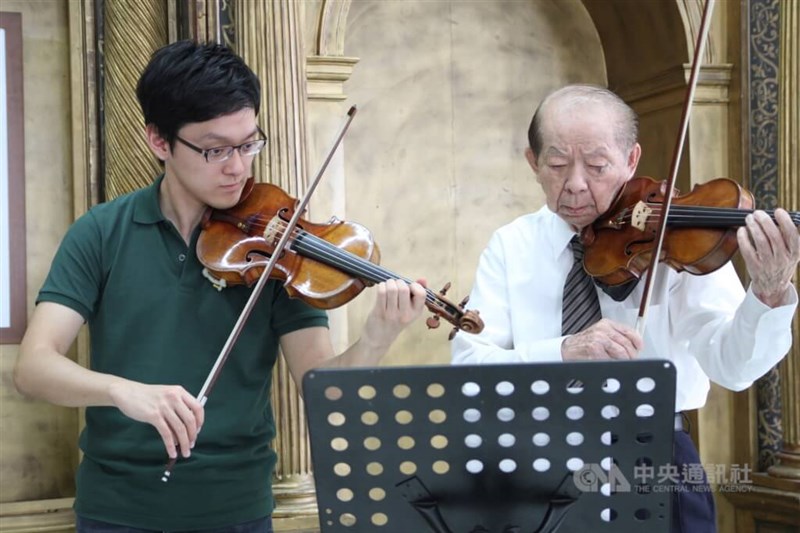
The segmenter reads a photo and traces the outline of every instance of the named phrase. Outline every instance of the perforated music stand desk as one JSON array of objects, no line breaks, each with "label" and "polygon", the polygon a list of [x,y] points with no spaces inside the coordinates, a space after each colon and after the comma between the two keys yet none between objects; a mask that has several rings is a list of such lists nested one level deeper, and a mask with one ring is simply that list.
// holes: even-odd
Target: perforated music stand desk
[{"label": "perforated music stand desk", "polygon": [[670,492],[658,478],[659,467],[672,463],[674,421],[675,369],[669,362],[658,360],[506,365],[394,367],[313,370],[304,375],[303,385],[322,532],[451,533],[502,532],[506,533],[627,532],[668,533],[670,521]]}]

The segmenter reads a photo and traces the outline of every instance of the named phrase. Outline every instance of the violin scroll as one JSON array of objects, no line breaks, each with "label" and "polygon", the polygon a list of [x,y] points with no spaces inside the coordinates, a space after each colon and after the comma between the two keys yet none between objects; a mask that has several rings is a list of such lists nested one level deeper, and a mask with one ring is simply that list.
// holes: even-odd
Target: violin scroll
[{"label": "violin scroll", "polygon": [[451,282],[447,282],[443,288],[431,299],[426,302],[428,309],[435,314],[425,320],[429,329],[435,329],[439,327],[440,323],[440,317],[442,317],[454,326],[447,340],[452,340],[459,330],[476,334],[481,332],[484,328],[484,324],[477,310],[466,310],[465,307],[469,300],[469,296],[465,297],[460,304],[456,305],[445,297],[447,292],[451,286]]}]

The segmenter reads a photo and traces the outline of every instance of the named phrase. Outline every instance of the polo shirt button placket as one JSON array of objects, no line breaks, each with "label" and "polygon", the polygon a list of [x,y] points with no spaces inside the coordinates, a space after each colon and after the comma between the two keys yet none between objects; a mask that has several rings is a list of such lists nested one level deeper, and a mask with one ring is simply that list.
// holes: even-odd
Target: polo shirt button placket
[{"label": "polo shirt button placket", "polygon": [[178,255],[178,258],[179,262],[184,262],[186,258],[186,255],[182,253]]}]

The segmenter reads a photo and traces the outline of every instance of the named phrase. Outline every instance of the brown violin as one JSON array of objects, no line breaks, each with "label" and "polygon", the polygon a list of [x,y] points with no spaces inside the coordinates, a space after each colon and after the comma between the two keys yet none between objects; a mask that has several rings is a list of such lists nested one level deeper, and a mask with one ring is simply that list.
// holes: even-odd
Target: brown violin
[{"label": "brown violin", "polygon": [[[699,275],[713,272],[728,262],[738,249],[735,229],[744,225],[746,216],[754,211],[753,195],[729,178],[719,178],[695,186],[688,194],[672,196],[672,205],[667,217],[667,227],[659,260],[677,270]],[[656,242],[659,218],[664,200],[663,183],[648,177],[638,177],[630,180],[622,187],[609,209],[590,226],[585,227],[580,237],[585,247],[584,267],[591,276],[608,285],[615,286],[639,278],[648,267]],[[800,224],[800,213],[789,213],[795,224]],[[774,211],[766,210],[769,215],[774,216]]]},{"label": "brown violin", "polygon": [[[360,224],[333,219],[326,224],[316,224],[300,219],[269,277],[282,280],[288,293],[319,309],[332,309],[349,302],[366,287],[390,279],[400,279],[408,283],[412,281],[379,266],[380,252],[369,231]],[[258,281],[295,210],[299,202],[272,184],[254,184],[251,177],[238,204],[228,210],[207,210],[202,223],[202,231],[197,244],[197,257],[205,267],[204,274],[219,290],[228,285],[245,284],[249,286]],[[438,294],[426,288],[426,307],[435,314],[426,321],[430,328],[438,327],[440,316],[455,326],[450,338],[459,330],[478,334],[484,327],[477,311],[464,309],[467,298],[457,305],[444,297],[449,287],[449,282]]]}]

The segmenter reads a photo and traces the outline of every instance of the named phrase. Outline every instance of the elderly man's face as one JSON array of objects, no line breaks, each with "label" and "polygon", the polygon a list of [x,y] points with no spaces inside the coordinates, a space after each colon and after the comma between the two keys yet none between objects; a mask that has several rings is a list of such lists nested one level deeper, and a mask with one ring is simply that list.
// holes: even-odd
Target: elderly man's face
[{"label": "elderly man's face", "polygon": [[592,103],[571,104],[552,101],[544,111],[542,119],[542,153],[534,155],[530,149],[526,150],[526,156],[545,193],[548,207],[577,230],[591,224],[608,209],[615,195],[624,183],[634,175],[642,148],[637,144],[627,153],[619,146],[615,130],[619,123],[614,114],[600,104]]}]

